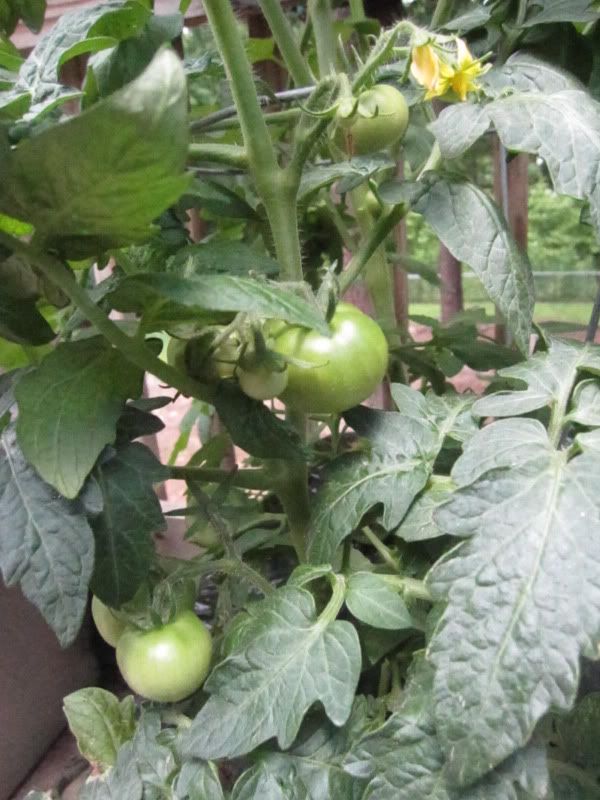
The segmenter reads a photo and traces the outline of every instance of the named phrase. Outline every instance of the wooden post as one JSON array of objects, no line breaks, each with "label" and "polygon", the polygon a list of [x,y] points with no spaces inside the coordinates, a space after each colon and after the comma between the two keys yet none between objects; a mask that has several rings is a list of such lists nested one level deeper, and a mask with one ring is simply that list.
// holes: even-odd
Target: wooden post
[{"label": "wooden post", "polygon": [[[508,160],[506,152],[496,135],[493,139],[494,171],[494,190],[497,203],[503,211],[509,227],[518,245],[523,251],[527,251],[528,239],[528,170],[529,156],[524,153],[516,155]],[[504,343],[508,340],[504,323],[499,320],[496,324],[495,337],[496,341]]]},{"label": "wooden post", "polygon": [[[408,274],[396,264],[394,271],[394,287],[396,318],[398,325],[403,336],[407,333],[408,329],[409,313],[409,287]],[[397,254],[406,254],[408,250],[407,228],[405,218],[396,227],[394,231],[394,238]],[[397,173],[398,178],[402,180],[404,176],[404,164],[401,158],[398,160]]]},{"label": "wooden post", "polygon": [[445,245],[441,244],[439,253],[438,270],[441,283],[440,291],[441,311],[441,322],[445,323],[451,320],[455,315],[463,310],[462,266],[460,261],[455,258]]}]

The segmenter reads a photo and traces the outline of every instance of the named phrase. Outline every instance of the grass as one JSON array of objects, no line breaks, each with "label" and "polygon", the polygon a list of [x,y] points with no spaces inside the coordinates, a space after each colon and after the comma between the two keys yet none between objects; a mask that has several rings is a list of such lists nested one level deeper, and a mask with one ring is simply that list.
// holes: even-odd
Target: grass
[{"label": "grass", "polygon": [[[583,326],[587,324],[591,313],[592,302],[568,301],[551,303],[545,302],[540,302],[535,305],[534,320],[539,323],[552,322],[570,323]],[[433,303],[410,303],[410,314],[416,314],[439,318],[440,310],[439,304]],[[488,316],[493,317],[494,309],[491,303],[480,302],[482,303],[468,303],[466,308],[483,308]]]}]

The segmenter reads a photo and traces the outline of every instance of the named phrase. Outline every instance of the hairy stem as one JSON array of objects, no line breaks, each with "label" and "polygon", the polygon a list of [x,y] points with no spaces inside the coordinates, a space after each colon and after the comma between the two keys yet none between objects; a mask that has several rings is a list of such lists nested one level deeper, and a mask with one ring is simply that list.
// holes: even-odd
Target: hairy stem
[{"label": "hairy stem", "polygon": [[262,173],[273,174],[277,169],[277,162],[275,152],[256,92],[251,68],[232,7],[228,0],[206,0],[203,5],[213,34],[224,63],[238,115],[251,170],[255,179]]},{"label": "hairy stem", "polygon": [[384,562],[396,572],[399,572],[399,563],[388,548],[383,543],[376,534],[372,531],[370,527],[366,526],[361,530],[364,535],[381,556]]},{"label": "hairy stem", "polygon": [[431,23],[431,27],[434,29],[442,26],[451,18],[453,4],[453,0],[438,0],[436,6]]},{"label": "hairy stem", "polygon": [[244,469],[231,472],[223,469],[203,467],[177,466],[170,466],[170,478],[178,480],[191,481],[210,483],[220,483],[227,480],[233,485],[241,488],[264,491],[272,487],[272,478],[260,469]]},{"label": "hairy stem", "polygon": [[330,0],[308,0],[308,11],[312,24],[316,47],[320,77],[322,78],[336,71],[337,65],[337,50],[335,33],[333,25],[333,13]]},{"label": "hairy stem", "polygon": [[207,162],[218,163],[242,169],[248,167],[248,157],[245,148],[236,145],[232,145],[212,143],[191,143],[188,148],[188,163]]},{"label": "hairy stem", "polygon": [[259,4],[272,33],[276,44],[281,54],[292,79],[296,85],[300,86],[314,82],[314,78],[297,42],[292,28],[287,18],[279,0],[259,0]]}]

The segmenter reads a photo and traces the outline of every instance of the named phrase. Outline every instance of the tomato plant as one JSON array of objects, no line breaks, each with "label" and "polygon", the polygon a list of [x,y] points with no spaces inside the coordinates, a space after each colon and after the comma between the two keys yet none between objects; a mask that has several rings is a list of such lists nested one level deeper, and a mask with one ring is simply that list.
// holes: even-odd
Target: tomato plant
[{"label": "tomato plant", "polygon": [[298,326],[284,325],[271,328],[274,349],[283,355],[304,362],[301,366],[289,365],[287,385],[281,395],[283,400],[293,408],[306,412],[321,413],[339,413],[358,404],[370,396],[380,384],[386,373],[388,361],[388,347],[384,334],[376,322],[352,305],[340,302],[329,323],[330,333],[326,335]]},{"label": "tomato plant", "polygon": [[[5,585],[20,587],[65,647],[76,639],[89,605],[100,633],[111,643],[126,686],[85,688],[64,699],[68,722],[92,770],[81,800],[154,797],[221,800],[574,800],[598,795],[600,559],[600,351],[595,343],[600,297],[592,299],[585,343],[550,324],[534,324],[534,274],[523,233],[527,173],[542,166],[549,189],[574,199],[584,224],[600,230],[598,61],[600,18],[595,2],[446,0],[385,4],[316,0],[301,5],[258,0],[272,38],[246,36],[238,2],[211,0],[166,16],[150,3],[131,0],[81,7],[50,26],[28,54],[9,41],[18,22],[41,29],[43,3],[9,3],[0,13],[0,570]],[[442,293],[444,320],[421,313],[404,270],[424,277]],[[470,269],[499,322],[495,329],[485,310],[459,308],[462,269]],[[414,252],[423,224],[440,240],[440,272]],[[84,55],[70,74],[85,75],[79,88],[63,85],[63,67]],[[175,444],[168,437],[180,403],[186,406]]]},{"label": "tomato plant", "polygon": [[200,687],[208,674],[212,652],[211,636],[205,627],[192,611],[184,611],[171,621],[151,630],[126,629],[118,639],[116,655],[120,671],[130,688],[142,697],[159,702],[177,702],[187,697]]}]

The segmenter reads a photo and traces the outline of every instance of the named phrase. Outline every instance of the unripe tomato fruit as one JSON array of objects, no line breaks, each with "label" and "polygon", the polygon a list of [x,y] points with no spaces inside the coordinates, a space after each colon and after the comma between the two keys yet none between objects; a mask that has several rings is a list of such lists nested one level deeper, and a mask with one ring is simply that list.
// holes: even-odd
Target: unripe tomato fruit
[{"label": "unripe tomato fruit", "polygon": [[116,616],[110,608],[94,595],[92,598],[91,607],[92,618],[100,636],[112,647],[116,647],[119,640],[127,625]]},{"label": "unripe tomato fruit", "polygon": [[348,146],[352,153],[359,155],[371,154],[383,150],[399,141],[404,135],[408,126],[409,112],[408,106],[401,92],[388,84],[380,84],[361,93],[355,113],[348,117],[338,116],[337,122],[336,141],[342,148]]},{"label": "unripe tomato fruit", "polygon": [[300,411],[316,413],[332,413],[344,411],[360,403],[372,394],[385,376],[388,362],[388,348],[385,336],[377,323],[354,306],[340,302],[329,324],[332,336],[328,337],[316,331],[299,326],[280,323],[271,326],[272,349],[281,354],[315,366],[307,369],[288,363],[288,384],[280,399],[290,406]]},{"label": "unripe tomato fruit", "polygon": [[178,702],[195,692],[203,683],[208,673],[212,654],[212,641],[209,632],[192,611],[184,611],[171,622],[148,631],[129,628],[120,636],[116,651],[117,663],[125,681],[134,692],[150,700],[158,702]]},{"label": "unripe tomato fruit", "polygon": [[244,393],[250,397],[259,400],[265,400],[270,399],[279,395],[284,391],[288,381],[288,373],[287,368],[282,371],[277,371],[270,369],[266,366],[260,365],[251,369],[245,369],[238,367],[236,374],[241,388]]}]

